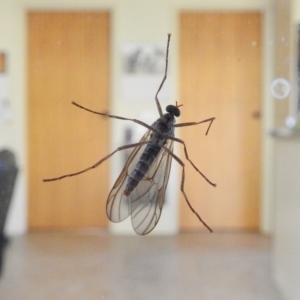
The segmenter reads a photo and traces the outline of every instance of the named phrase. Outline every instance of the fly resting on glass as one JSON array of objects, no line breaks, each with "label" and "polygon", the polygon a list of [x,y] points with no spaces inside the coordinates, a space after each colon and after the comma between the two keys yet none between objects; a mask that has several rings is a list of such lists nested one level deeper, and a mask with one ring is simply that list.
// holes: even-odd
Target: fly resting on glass
[{"label": "fly resting on glass", "polygon": [[212,230],[204,221],[191,205],[184,190],[185,172],[185,165],[180,158],[173,154],[173,142],[178,142],[183,145],[186,159],[190,162],[194,169],[212,186],[216,186],[216,184],[210,181],[194,164],[188,157],[187,149],[184,141],[174,136],[174,127],[180,127],[191,126],[204,123],[208,123],[207,134],[215,118],[214,117],[198,122],[191,122],[175,124],[175,118],[180,116],[179,104],[166,106],[167,113],[163,114],[158,98],[158,95],[167,77],[169,47],[171,34],[168,34],[166,57],[165,74],[155,96],[156,105],[159,113],[159,117],[151,126],[139,120],[128,118],[97,112],[84,107],[74,102],[71,103],[80,108],[95,114],[106,116],[112,118],[134,122],[149,129],[138,143],[123,146],[118,148],[93,165],[81,171],[49,179],[44,179],[45,182],[53,181],[78,175],[97,167],[112,156],[116,152],[130,148],[134,148],[108,196],[106,208],[107,215],[110,221],[118,223],[131,216],[132,225],[135,232],[140,235],[145,235],[151,232],[155,227],[159,220],[163,207],[166,189],[168,183],[172,158],[173,158],[182,166],[182,176],[180,189],[189,207],[208,230],[212,232]]}]

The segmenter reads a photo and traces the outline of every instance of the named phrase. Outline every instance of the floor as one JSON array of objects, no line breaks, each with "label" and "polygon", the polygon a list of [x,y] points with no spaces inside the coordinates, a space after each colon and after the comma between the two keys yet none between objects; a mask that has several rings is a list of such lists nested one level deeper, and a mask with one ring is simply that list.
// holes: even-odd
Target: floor
[{"label": "floor", "polygon": [[55,233],[47,232],[33,233],[12,239],[6,250],[4,270],[0,282],[0,300],[17,300],[21,299],[40,300],[61,300],[103,299],[116,300],[140,300],[144,299],[167,300],[183,299],[188,300],[282,300],[282,299],[272,280],[271,269],[270,239],[255,233],[198,233],[182,234],[173,237],[165,236],[113,236],[104,232],[88,231]]}]

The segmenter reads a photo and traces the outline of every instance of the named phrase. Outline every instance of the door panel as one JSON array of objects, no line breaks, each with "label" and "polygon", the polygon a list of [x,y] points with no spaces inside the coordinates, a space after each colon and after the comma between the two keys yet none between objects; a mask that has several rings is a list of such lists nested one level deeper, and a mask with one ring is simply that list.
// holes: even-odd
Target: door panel
[{"label": "door panel", "polygon": [[104,12],[81,13],[59,12],[29,12],[28,17],[28,141],[29,164],[28,168],[29,188],[29,227],[47,229],[56,228],[99,227],[106,226],[105,204],[108,193],[109,168],[107,162],[97,169],[76,177],[69,178],[55,182],[43,183],[42,179],[79,171],[93,164],[109,152],[108,120],[77,108],[70,103],[74,101],[98,111],[108,111],[109,25],[109,14]]},{"label": "door panel", "polygon": [[[261,81],[261,15],[257,13],[182,13],[181,17],[180,68],[181,85],[180,102],[185,105],[181,108],[182,116],[179,122],[192,121],[198,121],[211,117],[216,117],[208,136],[204,136],[208,125],[199,125],[180,129],[179,134],[186,143],[190,157],[203,173],[212,181],[218,183],[216,188],[211,186],[186,162],[185,190],[190,201],[195,208],[213,229],[259,229],[260,177],[260,123]],[[204,228],[193,215],[181,197],[181,225],[182,229]]]}]

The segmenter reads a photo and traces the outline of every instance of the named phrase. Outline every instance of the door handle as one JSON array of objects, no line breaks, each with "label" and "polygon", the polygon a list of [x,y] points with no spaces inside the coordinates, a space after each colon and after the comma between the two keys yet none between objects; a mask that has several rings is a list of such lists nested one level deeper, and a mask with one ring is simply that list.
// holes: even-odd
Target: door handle
[{"label": "door handle", "polygon": [[261,112],[257,110],[254,110],[251,115],[253,119],[260,119],[261,117]]}]

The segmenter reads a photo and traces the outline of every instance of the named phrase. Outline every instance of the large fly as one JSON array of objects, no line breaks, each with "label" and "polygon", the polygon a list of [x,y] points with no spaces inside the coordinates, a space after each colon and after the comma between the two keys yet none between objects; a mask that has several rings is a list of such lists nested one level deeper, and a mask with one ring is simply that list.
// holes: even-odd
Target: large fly
[{"label": "large fly", "polygon": [[165,74],[155,96],[156,105],[159,113],[159,117],[151,126],[139,120],[122,117],[94,111],[78,104],[72,101],[72,104],[82,109],[95,114],[117,119],[131,121],[149,129],[138,143],[122,146],[106,156],[93,165],[81,171],[54,178],[44,179],[45,182],[53,181],[78,175],[97,167],[117,152],[125,149],[134,148],[108,196],[106,208],[107,217],[113,222],[117,223],[122,221],[131,216],[132,225],[135,232],[140,235],[145,235],[151,232],[158,223],[162,210],[171,167],[172,158],[176,160],[182,167],[182,175],[180,189],[189,207],[192,211],[207,229],[212,232],[212,230],[194,209],[190,203],[184,190],[185,174],[185,165],[181,159],[173,153],[173,145],[174,141],[183,145],[186,159],[190,162],[194,169],[212,186],[216,186],[216,184],[209,180],[195,165],[188,156],[187,149],[184,141],[174,136],[174,128],[179,127],[192,126],[208,122],[207,135],[212,124],[215,119],[214,117],[198,122],[191,122],[175,124],[175,118],[180,116],[180,105],[169,105],[165,108],[167,113],[163,114],[159,101],[158,95],[164,84],[167,78],[169,47],[171,34],[168,34],[166,57]]}]

